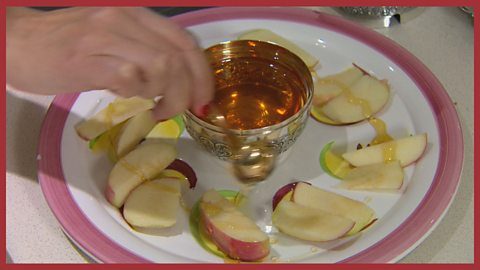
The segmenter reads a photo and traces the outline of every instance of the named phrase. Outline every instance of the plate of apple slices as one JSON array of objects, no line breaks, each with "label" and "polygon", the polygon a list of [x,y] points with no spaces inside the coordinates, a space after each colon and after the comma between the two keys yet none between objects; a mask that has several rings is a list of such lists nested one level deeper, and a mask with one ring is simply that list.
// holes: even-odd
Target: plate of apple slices
[{"label": "plate of apple slices", "polygon": [[227,165],[201,149],[185,131],[182,114],[160,122],[150,114],[156,101],[137,97],[119,99],[106,89],[56,96],[48,111],[42,127],[38,153],[38,176],[45,198],[65,233],[80,248],[98,262],[117,263],[395,263],[422,242],[438,224],[456,195],[463,163],[462,132],[455,109],[445,90],[429,69],[405,49],[376,32],[339,17],[304,9],[255,7],[224,7],[199,10],[171,18],[190,31],[204,48],[223,41],[239,39],[263,40],[281,45],[295,53],[308,65],[315,83],[312,108],[305,129],[288,155],[265,181],[247,184],[237,181]]}]

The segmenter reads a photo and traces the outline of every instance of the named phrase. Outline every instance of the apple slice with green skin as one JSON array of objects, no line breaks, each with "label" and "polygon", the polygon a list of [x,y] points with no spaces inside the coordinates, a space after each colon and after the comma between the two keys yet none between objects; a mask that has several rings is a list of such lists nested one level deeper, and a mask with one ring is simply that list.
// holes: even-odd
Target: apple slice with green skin
[{"label": "apple slice with green skin", "polygon": [[89,146],[90,150],[94,153],[106,152],[109,159],[111,161],[114,163],[118,161],[118,156],[115,147],[116,142],[119,134],[125,122],[116,125],[110,129],[93,139],[89,141]]},{"label": "apple slice with green skin", "polygon": [[358,167],[378,163],[396,160],[400,161],[400,166],[405,167],[417,161],[424,153],[427,147],[427,133],[423,133],[417,135],[404,137],[404,138],[397,139],[379,144],[374,145],[350,152],[345,153],[341,156],[352,165]]},{"label": "apple slice with green skin", "polygon": [[95,138],[108,130],[114,126],[126,120],[143,111],[148,110],[153,108],[155,104],[153,100],[149,99],[145,99],[138,97],[125,98],[127,99],[121,98],[117,99],[91,117],[75,125],[75,130],[80,137],[85,140],[90,140]]},{"label": "apple slice with green skin", "polygon": [[318,107],[312,106],[310,111],[310,115],[317,121],[324,124],[340,126],[341,125],[347,125],[344,123],[342,123],[334,121],[326,116],[321,110],[321,106],[320,108]]},{"label": "apple slice with green skin", "polygon": [[118,208],[122,206],[129,193],[136,187],[145,181],[151,179],[157,175],[175,160],[177,153],[175,148],[169,144],[157,142],[158,143],[141,144],[116,162],[108,177],[108,182],[105,191],[105,196],[110,203]]},{"label": "apple slice with green skin", "polygon": [[369,75],[364,75],[354,83],[347,89],[347,88],[339,95],[327,102],[321,109],[324,115],[335,122],[346,124],[355,123],[366,119],[378,112],[387,104],[390,94],[389,84],[383,80],[381,81],[374,77]]},{"label": "apple slice with green skin", "polygon": [[256,261],[260,260],[268,255],[270,251],[270,245],[268,236],[248,217],[238,210],[232,202],[226,199],[218,192],[214,190],[209,190],[203,194],[199,204],[200,216],[200,220],[203,224],[206,233],[212,241],[216,244],[219,249],[232,259],[244,261]]},{"label": "apple slice with green skin", "polygon": [[295,54],[302,59],[309,68],[312,69],[318,64],[318,59],[294,43],[283,37],[267,29],[256,29],[244,33],[239,36],[238,39],[243,40],[256,40],[269,42],[274,43],[287,49]]},{"label": "apple slice with green skin", "polygon": [[320,156],[320,164],[322,168],[325,172],[331,176],[339,179],[343,179],[349,172],[352,168],[352,166],[340,156],[332,152],[331,148],[335,142],[331,142],[326,144],[321,151]]},{"label": "apple slice with green skin", "polygon": [[372,164],[354,168],[345,175],[344,180],[338,187],[354,190],[370,190],[374,191],[383,190],[396,190],[400,189],[403,183],[404,173],[399,161],[393,161],[386,163],[382,162],[380,163]]},{"label": "apple slice with green skin", "polygon": [[296,238],[309,241],[327,241],[334,240],[346,235],[352,229],[355,224],[353,220],[321,210],[306,206],[287,200],[281,200],[276,207],[272,215],[272,222],[274,226],[284,233]]},{"label": "apple slice with green skin", "polygon": [[151,110],[147,110],[139,113],[127,120],[118,134],[115,147],[117,155],[120,158],[135,148],[145,137],[152,129],[156,123]]},{"label": "apple slice with green skin", "polygon": [[146,140],[159,140],[170,141],[176,143],[177,139],[180,137],[184,130],[184,126],[183,121],[180,116],[176,116],[176,117],[157,123],[148,133],[145,137]]},{"label": "apple slice with green skin", "polygon": [[362,202],[355,200],[339,194],[335,193],[301,182],[299,182],[295,187],[292,198],[292,202],[303,206],[312,208],[329,213],[333,215],[337,215],[354,221],[355,223],[354,227],[348,232],[348,235],[352,235],[362,230],[375,219],[375,211]]},{"label": "apple slice with green skin", "polygon": [[339,95],[343,93],[344,89],[347,89],[361,78],[365,74],[363,70],[358,67],[355,65],[341,72],[323,77],[319,77],[316,72],[312,72],[312,78],[314,78],[314,94],[312,102],[312,106],[319,107],[325,104],[332,99]]},{"label": "apple slice with green skin", "polygon": [[126,221],[134,228],[164,228],[172,226],[176,223],[179,210],[180,210],[181,186],[181,182],[176,178],[161,178],[144,182],[131,191],[126,200],[123,209],[123,215]]}]

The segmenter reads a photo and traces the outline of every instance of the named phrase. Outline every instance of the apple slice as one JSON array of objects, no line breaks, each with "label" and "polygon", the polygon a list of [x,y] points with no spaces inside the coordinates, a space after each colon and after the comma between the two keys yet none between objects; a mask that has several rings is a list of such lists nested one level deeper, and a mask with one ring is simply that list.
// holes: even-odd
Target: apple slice
[{"label": "apple slice", "polygon": [[369,75],[363,75],[362,77],[347,89],[346,89],[339,95],[332,99],[323,106],[321,110],[326,116],[335,122],[346,124],[358,122],[370,117],[382,109],[389,100],[389,87],[386,81],[381,81]]},{"label": "apple slice", "polygon": [[312,72],[312,78],[314,78],[314,94],[312,102],[313,106],[318,107],[323,105],[332,99],[339,95],[343,93],[344,89],[347,89],[357,81],[364,75],[364,71],[355,65],[339,73],[334,74],[326,76],[322,78],[319,77],[316,72]]},{"label": "apple slice", "polygon": [[186,190],[186,189],[190,188],[190,184],[188,179],[185,175],[178,171],[173,169],[164,169],[156,178],[173,178],[179,180],[182,190]]},{"label": "apple slice", "polygon": [[355,226],[349,231],[349,235],[352,235],[360,231],[374,220],[375,216],[374,210],[369,207],[364,203],[329,191],[324,190],[315,186],[299,182],[295,187],[293,194],[292,201],[297,204],[327,212],[333,215],[337,215],[355,221]]},{"label": "apple slice", "polygon": [[152,129],[156,123],[151,110],[147,110],[139,113],[127,120],[120,131],[117,137],[116,144],[116,152],[118,157],[120,158],[135,148],[140,142]]},{"label": "apple slice", "polygon": [[350,152],[345,153],[341,156],[352,165],[356,167],[377,163],[396,160],[400,161],[400,164],[403,168],[418,160],[423,154],[427,146],[427,133],[423,133],[418,135],[410,136],[379,144],[374,145]]},{"label": "apple slice", "polygon": [[145,138],[147,140],[157,140],[170,141],[175,143],[182,133],[184,129],[182,125],[183,125],[181,118],[179,121],[177,116],[176,118],[168,119],[168,120],[157,123],[148,133]]},{"label": "apple slice", "polygon": [[117,99],[91,117],[79,123],[75,126],[75,130],[80,137],[85,140],[91,140],[118,124],[126,120],[143,111],[148,110],[153,108],[155,104],[153,100],[149,99],[145,99],[138,97],[132,97],[127,99],[121,98]]},{"label": "apple slice", "polygon": [[244,33],[239,36],[238,39],[243,40],[256,40],[269,42],[274,43],[285,48],[289,50],[295,54],[303,60],[307,66],[311,69],[317,65],[318,59],[294,43],[279,35],[267,29],[256,29]]},{"label": "apple slice", "polygon": [[380,163],[372,164],[354,168],[345,175],[344,180],[338,187],[355,190],[398,190],[403,185],[404,173],[399,161],[393,161],[386,163],[382,162]]},{"label": "apple slice", "polygon": [[281,200],[291,200],[293,195],[293,191],[294,191],[296,185],[301,182],[305,184],[310,185],[310,183],[301,181],[295,181],[297,182],[293,182],[286,184],[277,190],[272,199],[272,210],[275,210],[276,207]]},{"label": "apple slice", "polygon": [[331,148],[335,142],[331,142],[326,145],[322,148],[320,155],[320,164],[323,170],[329,175],[339,179],[343,179],[349,172],[352,168],[349,163],[340,156],[332,152]]},{"label": "apple slice", "polygon": [[221,194],[214,190],[209,190],[203,194],[199,204],[200,214],[200,219],[203,224],[206,233],[212,241],[216,244],[219,249],[232,259],[237,259],[243,261],[256,261],[265,257],[269,254],[270,250],[269,238],[252,220],[237,209],[233,203],[223,197]]},{"label": "apple slice", "polygon": [[106,152],[109,160],[114,163],[118,161],[118,156],[115,149],[115,145],[119,134],[125,122],[116,125],[110,129],[93,139],[89,141],[89,149],[94,153]]},{"label": "apple slice", "polygon": [[318,107],[312,106],[310,111],[310,115],[318,122],[330,125],[338,125],[336,126],[342,125],[346,125],[346,124],[334,121],[326,116],[321,110],[321,107]]},{"label": "apple slice", "polygon": [[[196,185],[197,181],[197,177],[195,172],[191,166],[186,162],[183,160],[179,159],[175,159],[172,163],[170,163],[164,171],[169,170],[176,171],[188,180],[189,186],[190,189],[194,189]],[[179,176],[178,173],[177,176]]]},{"label": "apple slice", "polygon": [[196,185],[197,181],[197,177],[195,172],[191,166],[183,160],[179,159],[175,159],[174,161],[167,166],[167,168],[162,171],[156,178],[161,178],[166,177],[173,178],[177,178],[181,180],[183,186],[186,188],[194,189]]},{"label": "apple slice", "polygon": [[281,200],[291,200],[295,186],[298,182],[294,182],[285,185],[279,189],[277,191],[274,195],[272,201],[272,209],[275,210],[278,204]]},{"label": "apple slice", "polygon": [[179,179],[173,178],[162,178],[144,182],[130,192],[125,202],[123,210],[123,215],[126,221],[133,227],[146,228],[163,228],[172,226],[176,223],[178,214],[180,208],[181,186]]},{"label": "apple slice", "polygon": [[292,202],[288,200],[281,200],[276,207],[272,215],[272,224],[282,232],[293,237],[309,241],[328,241],[337,239],[347,234],[353,227],[355,223],[353,220],[317,209]]},{"label": "apple slice", "polygon": [[105,190],[105,196],[110,203],[118,208],[122,206],[129,193],[136,187],[143,182],[152,178],[157,175],[171,163],[175,160],[177,153],[175,148],[169,144],[157,142],[158,143],[141,144],[136,148],[120,159],[115,164],[109,175],[107,186]]}]

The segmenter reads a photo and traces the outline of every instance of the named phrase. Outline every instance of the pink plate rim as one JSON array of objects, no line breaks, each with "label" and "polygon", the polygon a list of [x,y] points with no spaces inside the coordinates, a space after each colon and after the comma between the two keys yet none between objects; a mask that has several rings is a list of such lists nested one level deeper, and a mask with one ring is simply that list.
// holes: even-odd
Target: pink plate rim
[{"label": "pink plate rim", "polygon": [[[457,113],[451,100],[443,86],[429,69],[418,59],[398,44],[376,32],[365,27],[336,16],[301,8],[277,7],[220,7],[194,11],[172,17],[175,22],[185,27],[216,21],[238,19],[266,19],[288,21],[316,26],[349,36],[376,50],[384,56],[397,64],[415,83],[429,103],[439,129],[439,137],[440,155],[433,182],[425,196],[412,214],[390,234],[370,247],[340,262],[343,263],[385,263],[395,261],[408,252],[428,234],[440,220],[452,201],[458,187],[463,166],[464,148],[462,131]],[[42,127],[39,144],[38,178],[45,197],[52,211],[65,231],[83,249],[100,261],[106,263],[149,263],[149,261],[119,245],[114,241],[103,234],[89,221],[72,198],[64,177],[61,161],[61,142],[64,125],[69,113],[79,94],[67,94],[56,96],[47,112]]]}]

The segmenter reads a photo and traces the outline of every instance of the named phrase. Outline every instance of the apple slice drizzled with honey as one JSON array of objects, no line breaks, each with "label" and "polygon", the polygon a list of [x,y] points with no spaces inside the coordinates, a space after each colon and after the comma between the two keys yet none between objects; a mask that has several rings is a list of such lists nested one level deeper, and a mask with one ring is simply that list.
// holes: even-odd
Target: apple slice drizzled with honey
[{"label": "apple slice drizzled with honey", "polygon": [[146,99],[138,97],[132,97],[130,98],[117,98],[106,107],[91,117],[75,125],[75,129],[80,138],[87,140],[91,140],[112,128],[112,127],[125,121],[141,112],[151,109],[155,106],[155,102],[150,99]]},{"label": "apple slice drizzled with honey", "polygon": [[390,88],[386,80],[380,80],[367,72],[355,64],[353,66],[341,72],[321,78],[312,70],[312,77],[314,80],[314,94],[311,114],[313,118],[320,122],[332,125],[345,125],[359,122],[370,118],[378,112],[387,104],[390,94]]},{"label": "apple slice drizzled with honey", "polygon": [[303,240],[314,241],[329,241],[357,234],[372,224],[376,219],[374,210],[364,203],[330,191],[314,186],[307,182],[295,182],[286,185],[279,189],[274,196],[272,202],[273,209],[272,220],[273,225],[282,232],[293,237]]},{"label": "apple slice drizzled with honey", "polygon": [[322,150],[320,156],[320,164],[326,173],[338,179],[344,180],[338,187],[350,189],[379,191],[384,190],[397,190],[401,188],[404,178],[403,168],[419,160],[424,153],[427,147],[427,133],[409,136],[397,139],[389,139],[385,141],[376,137],[369,146],[365,147],[339,155],[332,150],[333,146],[333,142],[326,145]]},{"label": "apple slice drizzled with honey", "polygon": [[117,98],[108,104],[107,107],[101,110],[92,116],[78,123],[75,127],[78,136],[83,139],[89,141],[89,147],[93,153],[97,153],[106,152],[111,162],[116,162],[121,158],[131,151],[142,142],[160,141],[175,144],[184,131],[185,127],[182,119],[180,115],[164,121],[160,121],[155,120],[151,110],[155,104],[153,100],[136,97],[130,98]]},{"label": "apple slice drizzled with honey", "polygon": [[270,240],[267,234],[262,231],[251,218],[240,211],[237,207],[238,198],[240,193],[228,190],[217,191],[212,189],[205,192],[199,201],[194,205],[190,217],[190,225],[192,234],[202,247],[214,254],[227,260],[233,260],[237,262],[257,262],[268,256],[270,252]]}]

